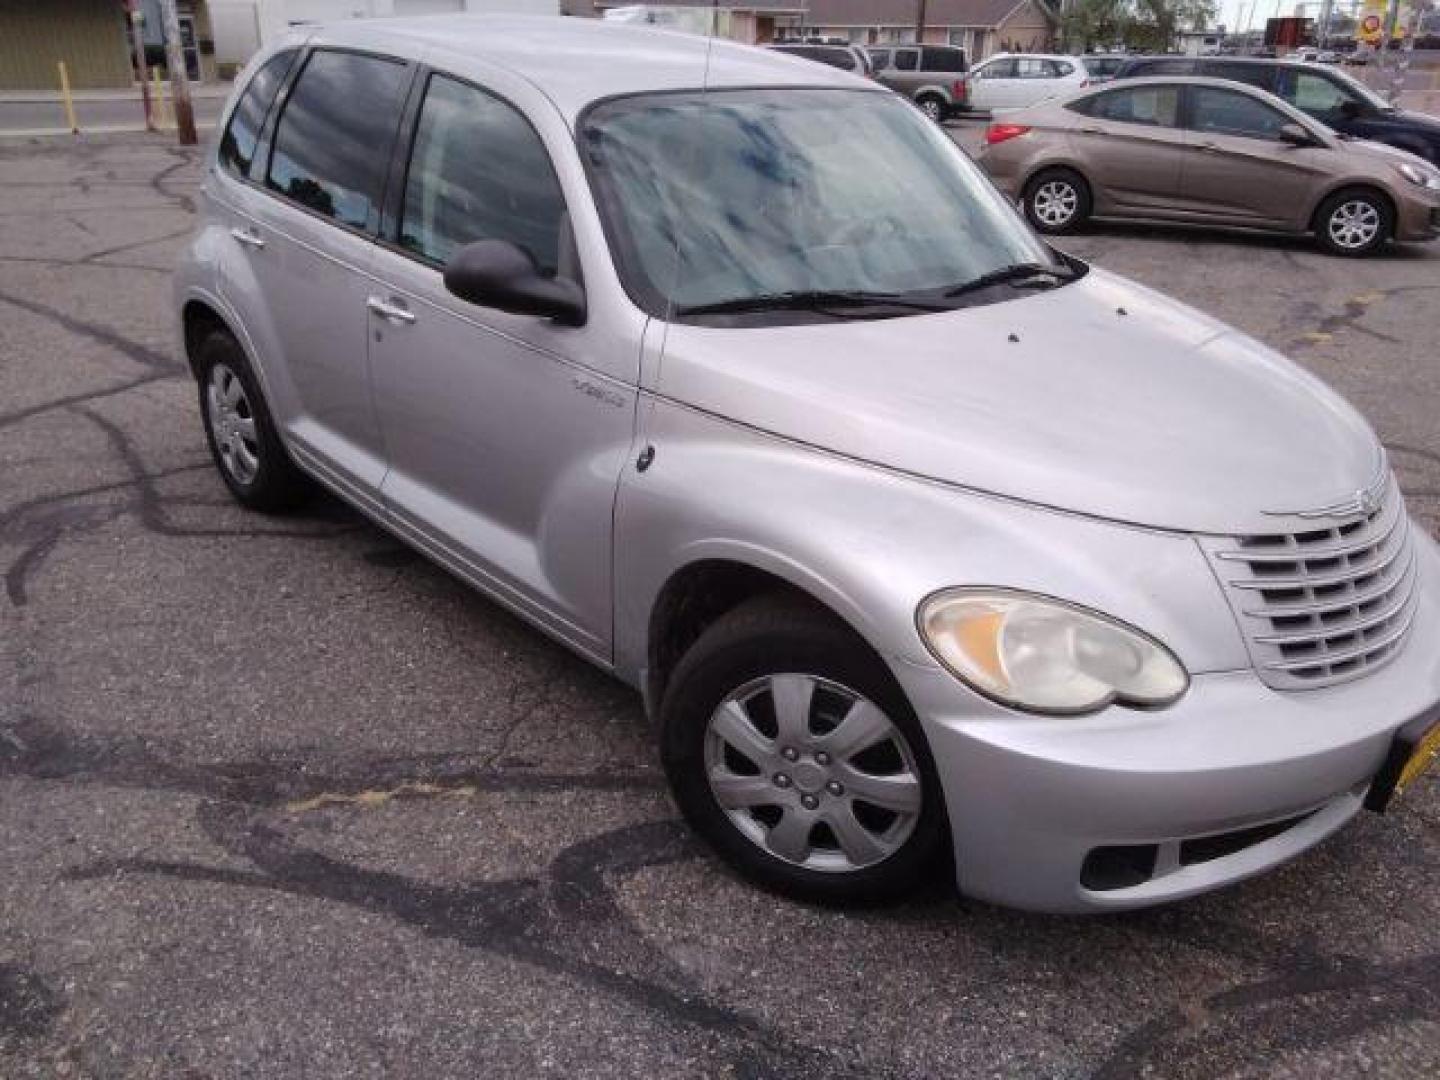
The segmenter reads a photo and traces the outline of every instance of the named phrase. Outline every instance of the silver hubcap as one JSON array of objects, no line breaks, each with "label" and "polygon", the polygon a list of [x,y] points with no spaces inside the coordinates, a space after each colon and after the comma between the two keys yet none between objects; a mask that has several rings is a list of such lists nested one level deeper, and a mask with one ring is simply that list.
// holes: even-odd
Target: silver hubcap
[{"label": "silver hubcap", "polygon": [[1065,181],[1051,180],[1040,186],[1035,193],[1032,200],[1033,211],[1036,218],[1047,225],[1056,226],[1065,224],[1074,217],[1078,209],[1079,199],[1078,193],[1072,185]]},{"label": "silver hubcap", "polygon": [[206,395],[208,416],[213,437],[225,469],[239,484],[246,485],[253,481],[259,467],[259,451],[254,414],[242,383],[232,370],[221,362],[212,367]]},{"label": "silver hubcap", "polygon": [[1374,241],[1381,227],[1381,218],[1378,209],[1367,201],[1353,200],[1342,204],[1332,213],[1327,226],[1329,237],[1337,246],[1347,249],[1363,248]]},{"label": "silver hubcap", "polygon": [[877,705],[840,684],[805,674],[777,674],[743,685],[720,704],[707,724],[705,766],[711,792],[734,826],[757,846],[788,863],[814,870],[846,873],[877,864],[896,852],[913,833],[922,806],[922,785],[913,754],[903,734]]}]

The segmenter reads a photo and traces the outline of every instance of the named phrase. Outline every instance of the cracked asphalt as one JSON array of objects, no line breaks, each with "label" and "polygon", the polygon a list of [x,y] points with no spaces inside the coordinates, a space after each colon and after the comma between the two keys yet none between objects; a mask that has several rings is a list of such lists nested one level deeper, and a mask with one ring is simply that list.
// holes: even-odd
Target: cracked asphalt
[{"label": "cracked asphalt", "polygon": [[[192,384],[172,347],[168,270],[191,223],[198,158],[155,136],[0,143],[0,963],[0,1076],[128,1078],[571,1076],[843,1077],[1440,1075],[1440,780],[1419,784],[1384,819],[1368,815],[1301,860],[1261,880],[1164,910],[1088,920],[1016,914],[957,899],[940,883],[902,907],[845,914],[782,902],[734,879],[677,824],[638,699],[332,501],[286,519],[259,518],[232,505],[207,459]],[[1404,248],[1363,264],[1324,257],[1302,242],[1130,226],[1098,226],[1062,246],[1217,314],[1290,354],[1348,394],[1387,441],[1414,514],[1433,532],[1440,524],[1440,248]]]}]

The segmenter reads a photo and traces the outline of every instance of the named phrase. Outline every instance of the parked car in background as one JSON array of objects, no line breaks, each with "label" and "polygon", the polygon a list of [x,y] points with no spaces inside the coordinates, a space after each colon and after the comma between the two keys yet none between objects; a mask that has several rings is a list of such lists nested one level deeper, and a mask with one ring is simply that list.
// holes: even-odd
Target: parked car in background
[{"label": "parked car in background", "polygon": [[809,43],[781,42],[764,46],[773,51],[803,58],[842,70],[869,77],[873,74],[873,67],[869,57],[863,49],[847,43]]},{"label": "parked car in background", "polygon": [[[1114,911],[1189,897],[1278,866],[1413,784],[1440,736],[1440,548],[1411,520],[1379,439],[1353,407],[1283,357],[1212,318],[1046,246],[959,147],[888,89],[740,44],[586,19],[430,18],[340,22],[275,41],[251,61],[203,159],[196,223],[173,276],[177,337],[218,474],[238,503],[259,511],[292,507],[317,482],[579,655],[641,691],[677,807],[720,856],[755,881],[799,899],[836,902],[892,898],[951,866],[964,893],[1045,911]],[[274,536],[250,559],[235,551],[236,587],[260,585],[273,563]],[[1321,888],[1366,841],[1367,830],[1315,882]]]},{"label": "parked car in background", "polygon": [[1078,57],[1085,69],[1091,85],[1097,84],[1113,79],[1116,73],[1129,58],[1127,54],[1086,54]]},{"label": "parked car in background", "polygon": [[972,69],[967,82],[970,109],[990,112],[1027,107],[1056,96],[1070,93],[1085,86],[1090,78],[1080,58],[1070,56],[1026,54],[1013,56],[1001,54],[990,58]]},{"label": "parked car in background", "polygon": [[1129,60],[1115,76],[1119,79],[1149,76],[1196,75],[1234,80],[1270,92],[1341,134],[1388,144],[1440,165],[1440,119],[1417,112],[1395,108],[1349,74],[1335,68],[1289,61],[1239,58],[1142,57]]},{"label": "parked car in background", "polygon": [[1340,56],[1337,52],[1313,48],[1303,48],[1287,54],[1283,59],[1293,61],[1313,63],[1336,64],[1340,63]]},{"label": "parked car in background", "polygon": [[933,120],[937,122],[968,109],[966,74],[968,67],[965,49],[947,45],[902,46],[870,47],[866,50],[874,66],[874,77],[889,88],[910,98]]},{"label": "parked car in background", "polygon": [[1002,189],[1019,198],[1032,225],[1046,233],[1068,232],[1092,215],[1249,227],[1291,233],[1313,233],[1323,249],[1342,255],[1370,255],[1391,239],[1420,241],[1440,236],[1440,170],[1407,153],[1378,144],[1346,139],[1264,91],[1223,80],[1199,78],[1155,78],[1126,81],[1007,116],[991,125],[977,159]]}]

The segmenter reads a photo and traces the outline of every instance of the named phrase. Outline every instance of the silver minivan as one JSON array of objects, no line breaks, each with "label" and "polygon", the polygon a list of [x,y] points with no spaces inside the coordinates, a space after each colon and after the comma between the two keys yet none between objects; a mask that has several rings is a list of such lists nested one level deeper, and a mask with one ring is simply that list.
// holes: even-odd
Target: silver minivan
[{"label": "silver minivan", "polygon": [[1113,910],[1185,897],[1274,867],[1412,784],[1440,742],[1440,551],[1410,520],[1379,441],[1352,407],[1274,352],[1198,312],[1048,248],[938,127],[875,82],[762,50],[587,19],[435,18],[314,29],[263,51],[240,78],[203,176],[200,222],[174,277],[182,346],[196,375],[204,427],[222,478],[239,502],[266,512],[294,506],[316,482],[644,695],[678,807],[724,858],[753,880],[797,898],[838,902],[891,897],[945,867],[968,895],[1051,912]]}]

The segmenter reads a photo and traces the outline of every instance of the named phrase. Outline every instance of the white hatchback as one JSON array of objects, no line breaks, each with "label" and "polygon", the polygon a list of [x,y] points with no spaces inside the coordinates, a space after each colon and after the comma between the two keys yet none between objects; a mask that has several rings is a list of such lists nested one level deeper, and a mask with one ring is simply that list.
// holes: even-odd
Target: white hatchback
[{"label": "white hatchback", "polygon": [[998,54],[972,69],[968,79],[970,109],[981,111],[993,111],[1029,107],[1059,95],[1081,89],[1088,84],[1089,75],[1079,59],[1071,56],[1034,54],[1016,55]]}]

